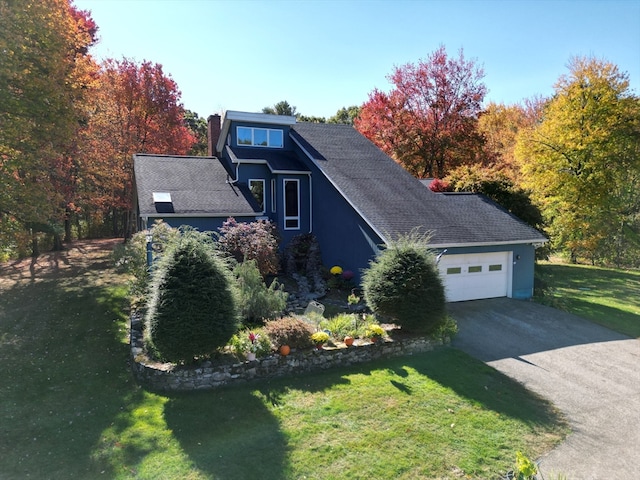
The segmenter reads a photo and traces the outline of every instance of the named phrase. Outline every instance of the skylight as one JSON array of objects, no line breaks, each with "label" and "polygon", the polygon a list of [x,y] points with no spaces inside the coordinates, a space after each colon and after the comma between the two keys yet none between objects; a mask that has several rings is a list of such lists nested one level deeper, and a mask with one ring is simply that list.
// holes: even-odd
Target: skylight
[{"label": "skylight", "polygon": [[156,203],[172,203],[171,194],[167,192],[153,192],[153,202]]}]

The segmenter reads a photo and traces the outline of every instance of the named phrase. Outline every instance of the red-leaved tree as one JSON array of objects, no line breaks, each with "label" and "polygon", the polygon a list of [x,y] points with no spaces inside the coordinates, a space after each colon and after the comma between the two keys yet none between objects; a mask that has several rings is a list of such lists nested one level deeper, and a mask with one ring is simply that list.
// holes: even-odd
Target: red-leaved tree
[{"label": "red-leaved tree", "polygon": [[369,96],[354,124],[358,130],[417,177],[443,177],[449,168],[464,163],[474,163],[481,159],[482,138],[476,128],[478,115],[487,89],[482,82],[485,73],[474,62],[465,60],[462,49],[456,58],[447,57],[446,49],[442,46],[424,60],[420,60],[416,65],[410,63],[396,68],[388,78],[395,87],[388,93],[375,89]]},{"label": "red-leaved tree", "polygon": [[138,63],[127,59],[119,60],[107,60],[102,66],[99,81],[93,96],[94,101],[90,118],[83,143],[84,155],[84,170],[85,202],[98,222],[111,220],[113,235],[127,235],[132,231],[133,155],[137,153],[147,153],[185,155],[197,140],[184,123],[184,108],[180,101],[180,92],[175,81],[164,73],[161,65],[145,61]]}]

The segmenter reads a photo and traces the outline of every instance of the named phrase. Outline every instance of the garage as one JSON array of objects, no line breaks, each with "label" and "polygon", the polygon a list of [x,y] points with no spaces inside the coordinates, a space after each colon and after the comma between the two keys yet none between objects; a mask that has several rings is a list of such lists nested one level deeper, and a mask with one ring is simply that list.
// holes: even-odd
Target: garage
[{"label": "garage", "polygon": [[454,254],[450,255],[445,254],[441,257],[438,265],[445,288],[447,302],[452,302],[509,296],[510,282],[510,266],[511,252],[492,252],[488,253]]}]

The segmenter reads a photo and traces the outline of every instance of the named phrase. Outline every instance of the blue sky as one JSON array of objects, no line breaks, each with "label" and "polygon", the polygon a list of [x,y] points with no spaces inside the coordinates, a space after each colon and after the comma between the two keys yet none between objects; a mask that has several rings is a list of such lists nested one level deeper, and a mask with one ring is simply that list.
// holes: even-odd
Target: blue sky
[{"label": "blue sky", "polygon": [[549,96],[559,77],[567,72],[567,64],[572,56],[593,56],[613,63],[630,75],[631,88],[640,96],[640,0],[494,0],[406,1],[324,0],[320,1],[112,0],[75,0],[75,6],[91,12],[99,27],[100,42],[92,52],[99,59],[124,57],[160,63],[179,85],[184,106],[203,117],[229,109],[254,112],[285,99],[303,114],[329,117],[344,106],[364,103],[374,87],[386,91],[391,88],[386,78],[394,67],[424,59],[442,44],[453,57],[461,47],[467,59],[474,59],[485,71],[484,81],[489,91],[484,101],[513,104],[538,95]]}]

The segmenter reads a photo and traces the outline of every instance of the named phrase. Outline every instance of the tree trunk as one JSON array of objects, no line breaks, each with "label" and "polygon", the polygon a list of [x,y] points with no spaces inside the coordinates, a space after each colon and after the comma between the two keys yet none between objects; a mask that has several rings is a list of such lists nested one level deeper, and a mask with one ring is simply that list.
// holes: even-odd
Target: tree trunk
[{"label": "tree trunk", "polygon": [[70,243],[72,240],[71,216],[71,213],[69,209],[66,210],[66,211],[64,223],[64,228],[65,232],[64,239],[64,243]]},{"label": "tree trunk", "polygon": [[53,233],[53,250],[55,251],[59,251],[63,250],[63,244],[61,236],[57,233]]},{"label": "tree trunk", "polygon": [[112,229],[113,237],[117,237],[119,236],[118,227],[118,217],[116,209],[114,208],[111,213],[112,217]]},{"label": "tree trunk", "polygon": [[31,255],[32,257],[36,257],[40,255],[38,240],[37,233],[33,231],[33,229],[32,228],[30,232],[31,236],[32,251]]},{"label": "tree trunk", "polygon": [[82,238],[80,219],[79,214],[74,216],[74,220],[76,227],[77,231],[77,235],[78,239],[82,239],[83,237]]}]

